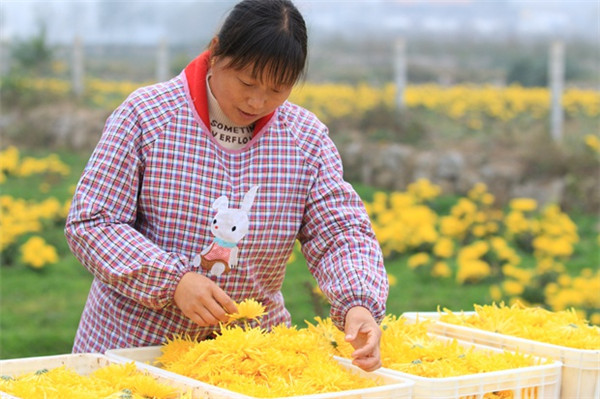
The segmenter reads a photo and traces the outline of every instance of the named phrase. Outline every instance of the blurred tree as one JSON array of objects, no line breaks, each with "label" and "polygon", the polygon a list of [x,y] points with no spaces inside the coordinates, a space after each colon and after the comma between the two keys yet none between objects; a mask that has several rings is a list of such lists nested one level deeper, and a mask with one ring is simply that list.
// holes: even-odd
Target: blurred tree
[{"label": "blurred tree", "polygon": [[50,71],[51,66],[51,62],[53,58],[53,51],[47,43],[46,28],[45,24],[42,24],[37,35],[27,39],[19,40],[11,46],[12,67],[11,72],[20,74],[24,73],[41,74]]},{"label": "blurred tree", "polygon": [[546,59],[544,58],[521,57],[516,60],[509,66],[506,79],[508,84],[516,83],[526,87],[542,87],[546,85],[548,80],[548,68]]},{"label": "blurred tree", "polygon": [[8,69],[8,73],[2,76],[0,80],[0,106],[6,109],[8,107],[18,107],[24,104],[32,105],[43,101],[44,96],[41,96],[33,90],[25,88],[24,82],[34,78],[50,74],[52,71],[52,63],[54,56],[54,50],[47,44],[46,28],[45,24],[41,23],[38,34],[30,38],[15,40],[9,47],[10,55]]},{"label": "blurred tree", "polygon": [[[549,85],[548,60],[547,56],[538,54],[530,54],[532,55],[518,57],[513,62],[508,65],[506,80],[507,84],[511,84],[515,83],[525,87],[543,87]],[[584,75],[583,69],[574,62],[571,58],[566,58],[565,67],[565,80],[574,80]]]}]

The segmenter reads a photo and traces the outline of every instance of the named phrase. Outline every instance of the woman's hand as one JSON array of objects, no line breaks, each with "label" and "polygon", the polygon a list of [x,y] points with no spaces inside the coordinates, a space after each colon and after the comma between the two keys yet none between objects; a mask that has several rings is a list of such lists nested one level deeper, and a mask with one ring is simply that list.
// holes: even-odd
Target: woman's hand
[{"label": "woman's hand", "polygon": [[204,275],[192,272],[188,272],[180,280],[175,290],[174,297],[174,302],[186,316],[202,327],[216,325],[220,322],[228,322],[227,314],[229,314],[237,312],[237,308],[233,300],[214,282]]},{"label": "woman's hand", "polygon": [[347,342],[351,343],[355,350],[352,354],[353,364],[366,371],[373,371],[381,367],[380,344],[381,330],[369,310],[363,307],[358,306],[350,309],[346,315],[345,322],[345,338]]}]

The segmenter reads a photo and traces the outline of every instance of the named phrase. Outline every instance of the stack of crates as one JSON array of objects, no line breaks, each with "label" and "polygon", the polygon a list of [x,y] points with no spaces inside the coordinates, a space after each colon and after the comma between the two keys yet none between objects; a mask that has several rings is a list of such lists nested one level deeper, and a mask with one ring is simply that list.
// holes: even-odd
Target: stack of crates
[{"label": "stack of crates", "polygon": [[[494,348],[531,354],[540,357],[552,359],[561,363],[561,380],[560,399],[600,399],[600,350],[584,350],[535,341],[465,326],[448,323],[440,321],[440,314],[436,312],[408,312],[401,315],[409,322],[414,322],[426,320],[433,320],[428,325],[428,331],[434,334]],[[464,312],[465,317],[472,315],[476,312]]]}]

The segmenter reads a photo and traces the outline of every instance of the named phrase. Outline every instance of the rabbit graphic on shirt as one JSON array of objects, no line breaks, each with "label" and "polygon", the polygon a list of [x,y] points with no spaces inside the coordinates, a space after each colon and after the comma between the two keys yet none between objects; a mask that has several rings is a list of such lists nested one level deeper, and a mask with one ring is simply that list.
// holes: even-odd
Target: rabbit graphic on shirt
[{"label": "rabbit graphic on shirt", "polygon": [[211,231],[214,236],[214,240],[198,255],[194,259],[192,265],[199,266],[208,271],[210,275],[218,276],[227,273],[238,265],[238,254],[239,250],[237,245],[247,233],[249,228],[249,219],[248,215],[254,201],[259,186],[253,186],[244,196],[242,203],[239,209],[229,208],[229,201],[227,196],[221,196],[214,201],[212,207],[217,210],[211,224]]}]

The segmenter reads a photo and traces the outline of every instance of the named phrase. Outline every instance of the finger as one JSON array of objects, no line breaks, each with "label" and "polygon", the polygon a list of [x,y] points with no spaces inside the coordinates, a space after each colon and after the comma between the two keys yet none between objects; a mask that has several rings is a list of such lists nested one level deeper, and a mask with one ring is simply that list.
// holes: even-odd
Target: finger
[{"label": "finger", "polygon": [[364,370],[369,372],[374,371],[380,368],[382,364],[381,365],[381,361],[379,357],[366,357],[364,358],[354,359],[352,363],[356,366],[359,367]]},{"label": "finger", "polygon": [[184,315],[195,323],[200,325],[204,325],[204,322],[202,318],[197,314],[195,310],[192,306],[188,304],[184,304],[184,305],[180,307],[181,310]]},{"label": "finger", "polygon": [[209,326],[203,318],[199,313],[194,312],[186,316],[190,317],[188,318],[198,325],[202,327],[204,327]]},{"label": "finger", "polygon": [[372,335],[372,329],[365,325],[360,324],[356,326],[348,325],[346,328],[346,334],[345,338],[347,342],[349,342],[353,344],[355,348],[361,347],[365,345]]},{"label": "finger", "polygon": [[217,325],[219,322],[219,320],[213,316],[211,312],[207,309],[205,308],[201,308],[196,310],[196,313],[201,320],[201,326],[208,326]]},{"label": "finger", "polygon": [[351,343],[356,340],[359,330],[361,326],[360,324],[356,324],[347,323],[346,326],[345,333],[346,331],[345,339],[346,341]]},{"label": "finger", "polygon": [[354,345],[355,350],[352,355],[354,357],[364,357],[371,356],[377,352],[378,348],[378,338],[371,334],[360,334],[358,338],[354,342],[353,347]]},{"label": "finger", "polygon": [[237,313],[237,307],[235,303],[223,290],[219,289],[214,292],[214,298],[222,308],[228,314]]},{"label": "finger", "polygon": [[354,345],[355,350],[352,354],[352,358],[380,357],[380,334],[376,333],[379,332],[371,330],[367,333],[361,334],[359,332],[359,339],[355,340],[360,342],[358,343],[360,344]]},{"label": "finger", "polygon": [[205,309],[215,321],[215,324],[219,322],[226,322],[229,318],[226,311],[216,300],[213,300],[207,303],[206,303],[204,307]]}]

